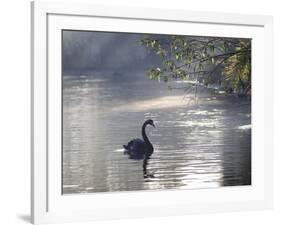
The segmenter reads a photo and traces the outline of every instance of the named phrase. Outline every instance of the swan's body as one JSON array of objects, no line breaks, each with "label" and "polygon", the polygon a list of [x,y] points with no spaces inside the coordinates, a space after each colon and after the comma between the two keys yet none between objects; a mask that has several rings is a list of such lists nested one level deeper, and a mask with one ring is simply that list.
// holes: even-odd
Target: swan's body
[{"label": "swan's body", "polygon": [[129,155],[131,159],[142,159],[146,158],[147,159],[152,155],[154,150],[153,146],[150,142],[146,134],[145,129],[147,125],[151,125],[151,126],[155,127],[153,121],[154,120],[148,120],[146,121],[145,121],[142,127],[142,132],[143,140],[139,139],[139,138],[129,141],[127,145],[123,145],[124,149],[125,149],[124,154],[128,154]]},{"label": "swan's body", "polygon": [[123,146],[125,149],[124,153],[129,155],[131,159],[143,159],[145,154],[146,145],[144,141],[138,138],[136,139],[134,139],[129,142],[128,143],[127,145],[123,145]]}]

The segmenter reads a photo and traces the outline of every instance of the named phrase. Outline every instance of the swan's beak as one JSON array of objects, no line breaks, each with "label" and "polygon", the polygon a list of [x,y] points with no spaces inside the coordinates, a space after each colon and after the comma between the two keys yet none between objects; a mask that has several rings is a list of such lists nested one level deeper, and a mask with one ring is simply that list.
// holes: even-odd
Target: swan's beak
[{"label": "swan's beak", "polygon": [[155,124],[153,122],[152,126],[155,128]]}]

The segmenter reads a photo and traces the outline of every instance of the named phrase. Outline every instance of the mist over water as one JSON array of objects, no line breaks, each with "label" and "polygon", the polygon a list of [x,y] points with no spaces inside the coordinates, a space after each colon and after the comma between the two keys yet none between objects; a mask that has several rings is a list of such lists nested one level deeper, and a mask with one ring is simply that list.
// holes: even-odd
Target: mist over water
[{"label": "mist over water", "polygon": [[[118,73],[103,72],[99,73],[92,72],[91,75],[76,74],[71,76],[63,75],[63,194],[97,192],[145,190],[206,188],[237,185],[251,185],[251,107],[250,100],[242,100],[233,96],[207,96],[200,98],[198,104],[185,99],[183,89],[169,90],[166,84],[147,80],[143,72],[128,74],[122,72]],[[154,174],[154,178],[143,179],[142,161],[128,159],[128,156],[123,154],[122,146],[134,138],[141,138],[141,127],[146,118],[155,120],[156,129],[147,126],[147,134],[154,147],[154,152],[148,163],[147,172]]]}]

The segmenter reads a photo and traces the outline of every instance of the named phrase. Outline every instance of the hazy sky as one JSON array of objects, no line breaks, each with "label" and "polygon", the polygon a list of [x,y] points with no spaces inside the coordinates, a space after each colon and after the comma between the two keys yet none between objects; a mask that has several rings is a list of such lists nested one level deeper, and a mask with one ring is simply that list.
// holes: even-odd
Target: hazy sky
[{"label": "hazy sky", "polygon": [[98,71],[114,71],[119,72],[129,70],[144,70],[149,66],[155,66],[161,62],[159,57],[145,47],[140,45],[139,41],[146,36],[142,34],[114,33],[106,32],[81,31],[63,31],[63,73],[79,73],[79,71],[89,70]]}]

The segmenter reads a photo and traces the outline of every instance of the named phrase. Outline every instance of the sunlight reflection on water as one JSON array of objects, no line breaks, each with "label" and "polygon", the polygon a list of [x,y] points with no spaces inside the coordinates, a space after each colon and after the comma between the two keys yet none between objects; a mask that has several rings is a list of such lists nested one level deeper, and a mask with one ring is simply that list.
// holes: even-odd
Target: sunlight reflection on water
[{"label": "sunlight reflection on water", "polygon": [[[175,188],[181,189],[192,188],[204,188],[234,185],[246,185],[251,183],[251,119],[250,102],[246,100],[242,103],[235,98],[231,99],[216,99],[210,98],[196,106],[186,104],[178,93],[168,92],[165,86],[157,88],[159,95],[154,97],[155,93],[138,87],[139,83],[133,84],[118,85],[99,79],[93,79],[86,77],[66,77],[64,81],[63,98],[63,193],[83,193],[113,191],[151,190]],[[126,143],[133,138],[141,137],[140,129],[144,120],[150,118],[155,121],[156,129],[148,126],[147,133],[154,146],[154,153],[148,163],[148,170],[154,174],[154,178],[144,179],[142,172],[142,161],[132,160],[122,153],[122,145]],[[163,93],[167,95],[163,97]]]}]

